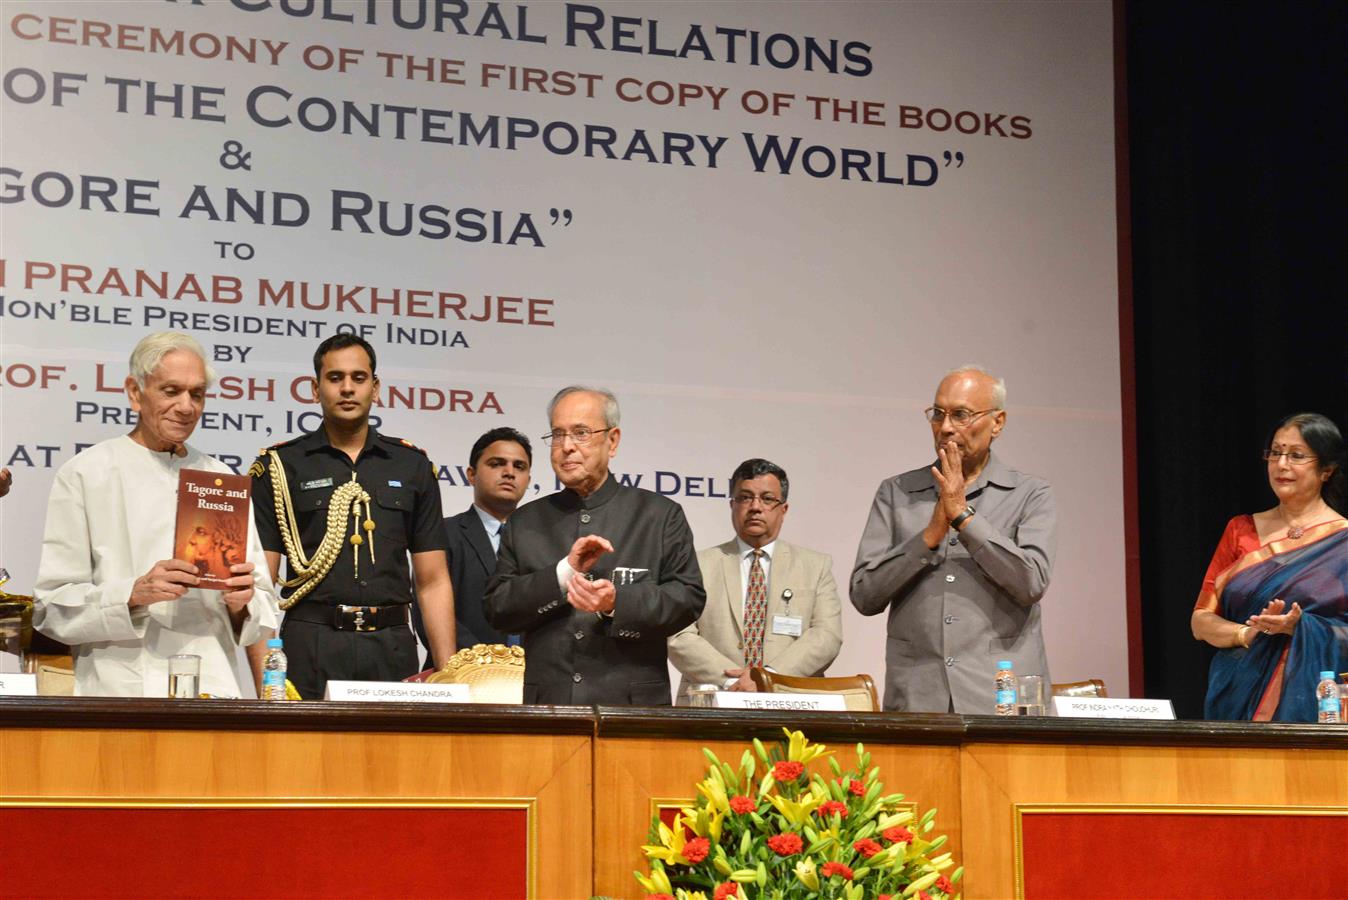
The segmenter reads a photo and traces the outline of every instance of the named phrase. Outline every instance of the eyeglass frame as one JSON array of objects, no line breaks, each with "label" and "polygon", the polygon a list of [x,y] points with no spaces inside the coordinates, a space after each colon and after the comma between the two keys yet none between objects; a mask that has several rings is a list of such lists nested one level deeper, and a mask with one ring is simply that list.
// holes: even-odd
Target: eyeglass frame
[{"label": "eyeglass frame", "polygon": [[570,430],[556,429],[541,436],[541,440],[551,447],[557,442],[564,442],[568,437],[577,445],[587,445],[595,435],[614,430],[613,426],[600,429],[590,429],[582,425],[586,432],[583,438],[575,433],[576,429]]},{"label": "eyeglass frame", "polygon": [[1278,462],[1282,457],[1286,456],[1289,465],[1296,466],[1303,466],[1319,460],[1319,457],[1315,455],[1304,455],[1299,460],[1292,457],[1293,452],[1299,453],[1302,451],[1290,451],[1288,450],[1276,451],[1272,448],[1267,448],[1262,451],[1261,456],[1266,462]]},{"label": "eyeglass frame", "polygon": [[730,503],[735,506],[750,507],[756,501],[763,507],[764,511],[774,510],[787,502],[785,498],[748,494],[737,494],[730,498]]},{"label": "eyeglass frame", "polygon": [[[1001,412],[1002,408],[991,408],[980,411],[966,410],[962,408],[954,410],[948,410],[934,405],[923,410],[924,419],[931,425],[941,425],[948,417],[953,426],[960,429],[967,428],[981,417],[990,413]],[[954,416],[959,412],[969,412],[969,419],[961,424]],[[932,414],[939,409],[942,414],[940,418],[933,418]]]}]

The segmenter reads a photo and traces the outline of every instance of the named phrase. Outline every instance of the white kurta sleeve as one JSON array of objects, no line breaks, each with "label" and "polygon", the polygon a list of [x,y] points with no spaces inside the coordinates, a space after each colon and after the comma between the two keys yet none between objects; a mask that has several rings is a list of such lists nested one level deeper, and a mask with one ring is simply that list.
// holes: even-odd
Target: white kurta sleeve
[{"label": "white kurta sleeve", "polygon": [[99,501],[85,494],[82,472],[67,466],[57,473],[49,499],[42,553],[35,589],[34,626],[40,632],[64,643],[74,645],[94,642],[134,640],[145,636],[146,616],[142,611],[133,616],[128,602],[136,577],[116,577],[94,584],[94,559],[90,536],[89,503]]}]

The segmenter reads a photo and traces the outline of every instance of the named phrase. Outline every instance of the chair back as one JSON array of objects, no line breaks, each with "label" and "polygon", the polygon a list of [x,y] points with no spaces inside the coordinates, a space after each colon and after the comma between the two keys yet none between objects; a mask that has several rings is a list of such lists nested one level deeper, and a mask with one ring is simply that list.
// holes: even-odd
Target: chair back
[{"label": "chair back", "polygon": [[843,695],[848,710],[855,712],[879,712],[880,706],[874,682],[870,675],[863,673],[851,676],[823,677],[790,676],[772,672],[760,667],[750,669],[750,676],[759,691],[773,693],[834,693]]},{"label": "chair back", "polygon": [[459,651],[442,668],[424,680],[428,683],[456,683],[469,685],[473,703],[523,704],[524,648],[516,646],[477,644]]},{"label": "chair back", "polygon": [[1081,681],[1058,683],[1052,684],[1052,692],[1053,696],[1078,697],[1095,697],[1104,698],[1108,696],[1105,684],[1102,679],[1088,679]]}]

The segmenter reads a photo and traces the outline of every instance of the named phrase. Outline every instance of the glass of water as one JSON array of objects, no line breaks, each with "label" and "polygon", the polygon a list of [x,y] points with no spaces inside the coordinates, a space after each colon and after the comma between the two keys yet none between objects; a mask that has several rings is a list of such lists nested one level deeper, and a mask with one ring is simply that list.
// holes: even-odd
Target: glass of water
[{"label": "glass of water", "polygon": [[1019,678],[1017,700],[1017,715],[1022,716],[1045,716],[1044,682],[1041,675],[1027,675]]},{"label": "glass of water", "polygon": [[199,695],[199,684],[201,657],[193,654],[180,654],[168,658],[168,689],[167,696],[172,699],[196,699]]}]

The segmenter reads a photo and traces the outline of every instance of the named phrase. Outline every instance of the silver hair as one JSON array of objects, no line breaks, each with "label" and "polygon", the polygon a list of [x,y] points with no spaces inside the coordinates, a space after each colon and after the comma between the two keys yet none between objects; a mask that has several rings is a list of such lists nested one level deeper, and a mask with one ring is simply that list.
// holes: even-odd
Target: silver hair
[{"label": "silver hair", "polygon": [[207,387],[211,386],[216,380],[216,374],[207,360],[204,348],[196,339],[187,334],[170,331],[163,331],[149,334],[140,340],[132,351],[129,362],[130,374],[142,390],[145,388],[146,380],[158,367],[167,354],[177,351],[188,352],[200,358],[205,369]]},{"label": "silver hair", "polygon": [[1006,388],[1005,381],[992,373],[986,368],[977,364],[965,364],[952,369],[943,376],[942,381],[953,375],[969,372],[973,372],[983,375],[992,380],[994,409],[1002,410],[1006,409]]},{"label": "silver hair", "polygon": [[577,393],[589,393],[600,397],[603,401],[603,414],[606,428],[613,429],[619,426],[621,415],[619,404],[615,395],[609,390],[596,387],[580,385],[570,385],[559,390],[550,401],[547,408],[548,419],[550,424],[556,405],[566,396]]}]

